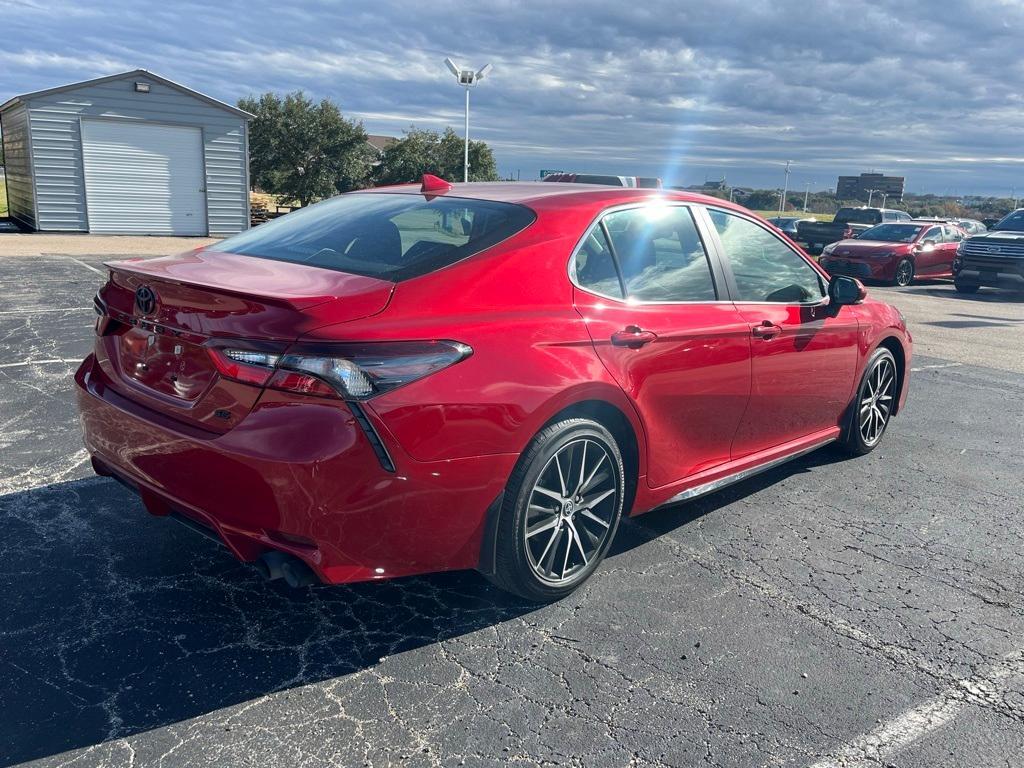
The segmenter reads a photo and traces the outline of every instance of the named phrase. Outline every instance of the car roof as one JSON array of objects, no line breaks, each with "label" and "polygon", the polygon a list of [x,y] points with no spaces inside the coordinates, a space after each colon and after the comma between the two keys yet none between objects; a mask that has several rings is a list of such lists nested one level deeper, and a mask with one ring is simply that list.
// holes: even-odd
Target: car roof
[{"label": "car roof", "polygon": [[[450,190],[437,193],[449,198],[463,198],[522,204],[531,207],[542,205],[546,208],[557,207],[562,203],[566,205],[598,208],[654,200],[667,200],[708,204],[752,215],[748,209],[718,198],[679,190],[569,183],[523,182],[469,182],[465,183],[453,183]],[[414,183],[361,190],[355,194],[375,193],[396,194],[422,194],[419,183]]]}]

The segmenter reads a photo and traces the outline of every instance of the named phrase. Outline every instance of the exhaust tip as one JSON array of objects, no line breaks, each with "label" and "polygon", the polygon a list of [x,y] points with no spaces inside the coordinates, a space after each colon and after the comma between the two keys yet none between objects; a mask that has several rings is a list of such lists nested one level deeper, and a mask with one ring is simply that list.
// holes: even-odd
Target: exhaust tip
[{"label": "exhaust tip", "polygon": [[283,567],[287,562],[290,556],[278,551],[271,551],[264,554],[254,562],[256,568],[266,580],[271,581],[284,577]]},{"label": "exhaust tip", "polygon": [[319,583],[319,579],[309,566],[297,558],[292,557],[287,559],[283,564],[281,569],[285,580],[289,586],[295,588],[309,586]]}]

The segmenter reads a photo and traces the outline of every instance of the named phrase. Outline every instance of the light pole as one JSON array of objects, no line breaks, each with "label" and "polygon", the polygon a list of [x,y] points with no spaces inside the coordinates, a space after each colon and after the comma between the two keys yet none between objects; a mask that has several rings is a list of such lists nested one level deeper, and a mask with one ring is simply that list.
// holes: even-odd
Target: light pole
[{"label": "light pole", "polygon": [[867,203],[867,207],[871,207],[872,198],[874,193],[879,192],[881,191],[879,190],[874,189],[870,189],[868,190],[869,196]]},{"label": "light pole", "polygon": [[780,217],[784,213],[786,197],[788,193],[788,185],[789,177],[791,172],[790,168],[792,160],[787,160],[785,166],[785,181],[781,199],[780,200],[780,208],[779,213]]},{"label": "light pole", "polygon": [[469,181],[469,125],[470,89],[486,76],[492,69],[490,62],[477,71],[470,69],[462,69],[455,64],[451,58],[445,58],[445,64],[465,90],[465,124],[464,155],[464,183]]},{"label": "light pole", "polygon": [[803,205],[803,212],[807,212],[808,205],[809,191],[810,187],[817,182],[808,181],[806,183],[804,204]]},{"label": "light pole", "polygon": [[883,191],[882,193],[881,191],[882,199],[882,203],[880,207],[885,208],[888,193]]}]

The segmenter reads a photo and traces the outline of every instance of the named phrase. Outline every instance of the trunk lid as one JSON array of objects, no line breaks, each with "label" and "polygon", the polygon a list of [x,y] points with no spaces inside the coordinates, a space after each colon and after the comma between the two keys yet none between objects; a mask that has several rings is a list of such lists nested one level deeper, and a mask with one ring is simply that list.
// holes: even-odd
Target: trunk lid
[{"label": "trunk lid", "polygon": [[201,249],[173,257],[107,263],[111,277],[97,297],[104,316],[98,324],[97,357],[107,377],[121,394],[171,417],[216,433],[227,431],[252,409],[262,388],[221,378],[207,348],[213,345],[280,352],[301,335],[325,322],[342,323],[378,314],[388,305],[394,288],[391,282],[322,268]]}]

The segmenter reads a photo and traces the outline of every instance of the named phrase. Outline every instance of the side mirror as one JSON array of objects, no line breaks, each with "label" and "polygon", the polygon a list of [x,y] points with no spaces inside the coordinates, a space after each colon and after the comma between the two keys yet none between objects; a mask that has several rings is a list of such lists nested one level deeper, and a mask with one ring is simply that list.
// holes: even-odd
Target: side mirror
[{"label": "side mirror", "polygon": [[828,287],[828,294],[832,305],[836,307],[858,304],[864,301],[867,297],[867,290],[859,280],[846,276],[837,275],[831,278]]},{"label": "side mirror", "polygon": [[919,249],[922,252],[928,253],[929,252],[934,251],[936,245],[933,240],[925,240],[920,244]]}]

